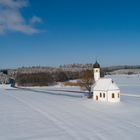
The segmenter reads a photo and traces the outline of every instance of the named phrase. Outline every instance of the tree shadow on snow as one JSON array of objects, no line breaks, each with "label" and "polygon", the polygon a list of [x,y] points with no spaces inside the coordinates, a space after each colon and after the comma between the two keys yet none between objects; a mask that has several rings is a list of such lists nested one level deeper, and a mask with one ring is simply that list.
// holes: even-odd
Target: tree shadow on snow
[{"label": "tree shadow on snow", "polygon": [[[39,90],[27,88],[18,88],[18,89],[26,91],[32,91],[30,92],[40,93],[52,95],[59,96],[64,96],[76,98],[82,98],[87,96],[87,93],[85,92],[76,91],[62,90],[47,90],[46,88],[46,91]],[[64,93],[55,93],[55,91],[60,92],[66,92]],[[72,93],[74,94],[69,94]],[[79,96],[78,94],[79,92]]]}]

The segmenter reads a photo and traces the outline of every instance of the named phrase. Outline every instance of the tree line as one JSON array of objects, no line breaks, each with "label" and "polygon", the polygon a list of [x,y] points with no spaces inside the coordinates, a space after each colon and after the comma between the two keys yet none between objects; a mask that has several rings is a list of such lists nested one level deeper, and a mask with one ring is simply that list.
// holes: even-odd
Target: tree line
[{"label": "tree line", "polygon": [[29,73],[22,73],[18,72],[16,75],[16,82],[18,86],[46,86],[56,84],[58,82],[64,82],[69,80],[78,79],[80,76],[80,72],[76,72],[66,71],[58,70],[60,71],[50,72],[45,72]]}]

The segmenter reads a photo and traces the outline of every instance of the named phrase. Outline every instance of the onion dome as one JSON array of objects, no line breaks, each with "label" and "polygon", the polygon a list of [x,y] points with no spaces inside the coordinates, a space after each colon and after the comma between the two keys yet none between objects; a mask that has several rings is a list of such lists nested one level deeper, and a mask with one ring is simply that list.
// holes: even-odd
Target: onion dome
[{"label": "onion dome", "polygon": [[93,64],[93,68],[100,68],[100,64],[96,61],[94,65]]}]

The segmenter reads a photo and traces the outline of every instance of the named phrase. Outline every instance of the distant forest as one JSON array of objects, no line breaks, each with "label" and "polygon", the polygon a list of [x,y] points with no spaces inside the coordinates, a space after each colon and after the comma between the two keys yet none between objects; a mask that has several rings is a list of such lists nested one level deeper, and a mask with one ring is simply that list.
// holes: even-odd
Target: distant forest
[{"label": "distant forest", "polygon": [[[46,86],[54,84],[57,82],[64,82],[70,80],[76,79],[80,79],[82,75],[85,70],[91,70],[91,72],[93,68],[93,64],[71,64],[67,65],[62,65],[58,68],[50,67],[43,67],[39,66],[29,67],[24,67],[16,69],[12,69],[2,70],[0,72],[0,80],[1,80],[5,81],[0,83],[8,83],[8,79],[14,79],[19,86]],[[114,71],[124,69],[140,69],[140,66],[129,66],[125,65],[123,66],[119,66],[105,67],[101,69],[101,75],[102,77],[107,74],[109,74]],[[130,72],[127,74],[133,74],[132,72],[130,73]]]}]

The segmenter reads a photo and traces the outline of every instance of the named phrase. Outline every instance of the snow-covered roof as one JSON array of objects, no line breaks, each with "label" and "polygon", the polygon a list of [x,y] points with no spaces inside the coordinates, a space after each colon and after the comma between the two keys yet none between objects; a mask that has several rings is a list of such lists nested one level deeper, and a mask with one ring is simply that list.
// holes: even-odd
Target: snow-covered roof
[{"label": "snow-covered roof", "polygon": [[102,78],[100,79],[94,84],[93,89],[96,90],[102,90],[106,91],[113,90],[119,90],[119,88],[114,81],[110,78]]}]

